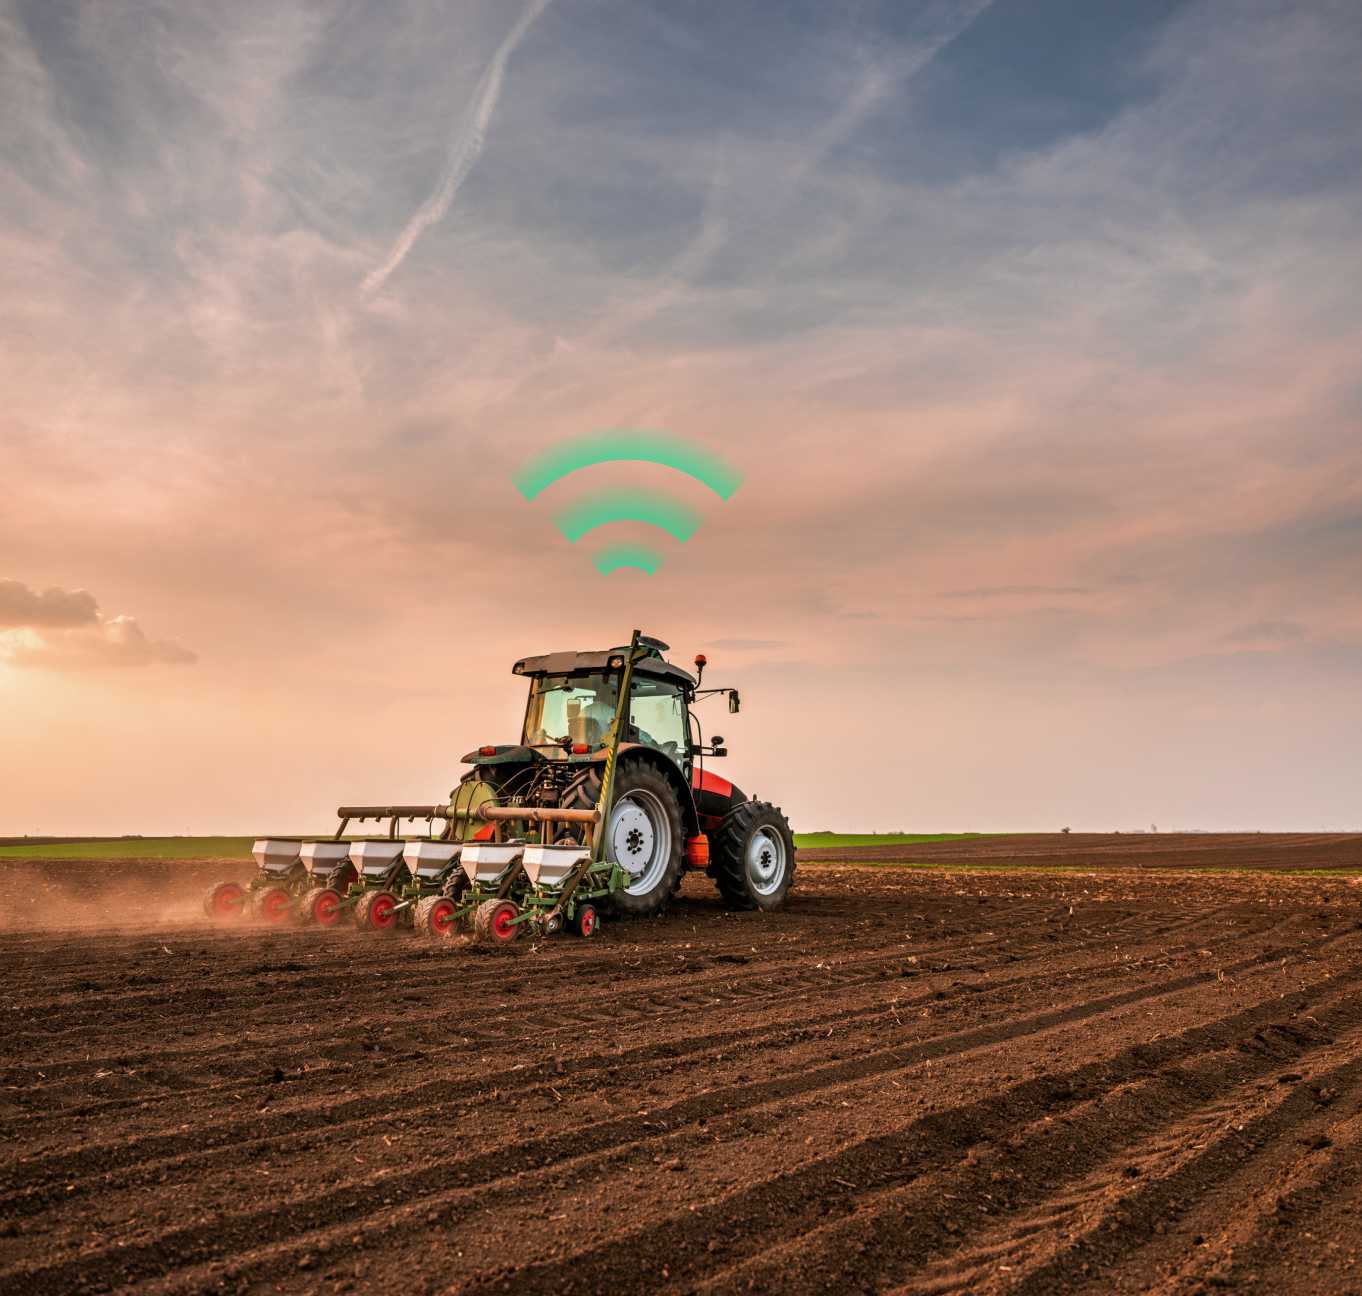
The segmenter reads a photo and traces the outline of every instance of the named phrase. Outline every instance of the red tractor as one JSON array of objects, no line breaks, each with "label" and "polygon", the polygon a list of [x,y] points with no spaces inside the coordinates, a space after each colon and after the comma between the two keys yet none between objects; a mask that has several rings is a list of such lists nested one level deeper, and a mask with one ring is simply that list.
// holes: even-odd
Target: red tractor
[{"label": "red tractor", "polygon": [[[530,680],[523,731],[519,743],[483,746],[463,757],[472,767],[455,793],[467,802],[503,806],[590,809],[599,804],[612,722],[619,707],[623,722],[604,831],[606,856],[629,876],[609,901],[615,912],[642,917],[662,912],[688,869],[705,869],[730,908],[773,910],[783,905],[795,875],[795,849],[789,823],[778,806],[746,797],[733,783],[705,768],[705,760],[728,755],[719,736],[705,742],[695,705],[704,698],[726,694],[731,713],[740,710],[737,689],[700,687],[706,658],[697,655],[695,675],[664,659],[668,645],[640,634],[633,664],[627,719],[618,697],[628,646],[592,652],[560,652],[517,660],[512,672]],[[546,839],[567,841],[581,830],[570,824],[546,831]]]}]

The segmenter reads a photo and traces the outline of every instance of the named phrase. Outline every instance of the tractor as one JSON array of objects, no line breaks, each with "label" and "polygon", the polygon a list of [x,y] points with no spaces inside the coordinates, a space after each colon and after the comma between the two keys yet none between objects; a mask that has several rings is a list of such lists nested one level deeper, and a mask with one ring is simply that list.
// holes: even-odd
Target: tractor
[{"label": "tractor", "polygon": [[[596,928],[597,910],[635,918],[663,912],[688,870],[705,870],[732,909],[775,910],[784,903],[795,876],[795,849],[789,823],[778,806],[746,797],[733,783],[706,768],[706,761],[727,756],[722,737],[704,738],[696,704],[724,695],[731,713],[740,710],[740,696],[734,687],[704,688],[705,656],[696,656],[694,675],[664,658],[669,646],[636,630],[628,645],[598,651],[553,653],[520,659],[511,669],[530,686],[519,742],[481,745],[462,758],[469,768],[445,805],[343,806],[334,843],[340,844],[351,821],[388,820],[388,840],[395,843],[401,821],[420,819],[445,825],[424,841],[462,842],[462,869],[452,871],[442,915],[457,916],[486,937],[508,940],[526,925],[547,932],[563,927],[589,936]],[[429,886],[419,896],[395,890],[363,903],[400,915],[434,903]]]},{"label": "tractor", "polygon": [[[788,822],[778,806],[747,798],[733,783],[705,768],[705,760],[728,756],[721,736],[705,741],[695,705],[712,696],[726,696],[731,713],[740,709],[737,689],[702,687],[706,657],[697,655],[694,675],[663,658],[669,647],[657,639],[638,635],[626,717],[618,693],[630,648],[622,647],[593,652],[562,652],[519,659],[511,670],[530,684],[520,742],[483,745],[462,758],[471,768],[462,780],[463,799],[505,806],[591,809],[600,806],[612,722],[618,709],[622,720],[609,810],[602,806],[605,856],[628,876],[610,899],[608,909],[629,916],[652,916],[664,910],[688,869],[705,869],[729,907],[772,910],[782,906],[794,878],[795,850]],[[546,826],[544,841],[576,841],[581,825]],[[467,785],[480,785],[471,797]]]}]

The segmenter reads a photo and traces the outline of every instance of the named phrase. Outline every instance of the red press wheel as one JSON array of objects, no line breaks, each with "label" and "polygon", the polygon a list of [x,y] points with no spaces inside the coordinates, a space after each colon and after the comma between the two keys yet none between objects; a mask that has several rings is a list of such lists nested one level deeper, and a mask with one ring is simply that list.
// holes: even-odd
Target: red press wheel
[{"label": "red press wheel", "polygon": [[217,921],[228,921],[238,919],[244,915],[246,900],[246,890],[240,885],[233,882],[222,882],[213,886],[205,897],[204,908],[207,916]]},{"label": "red press wheel", "polygon": [[418,930],[433,937],[442,938],[447,937],[453,933],[457,908],[453,900],[444,896],[423,898],[417,905],[415,915],[415,925]]},{"label": "red press wheel", "polygon": [[506,945],[515,940],[519,934],[518,911],[514,902],[507,900],[489,900],[480,905],[475,915],[474,932],[480,940],[496,945]]},{"label": "red press wheel", "polygon": [[428,920],[430,929],[434,934],[444,937],[452,934],[456,925],[457,906],[453,900],[447,897],[440,897],[433,907]]},{"label": "red press wheel", "polygon": [[572,929],[575,933],[584,938],[591,938],[599,932],[600,922],[597,911],[592,904],[584,904],[578,908],[572,922]]},{"label": "red press wheel", "polygon": [[361,896],[356,906],[356,923],[361,928],[376,931],[389,931],[395,928],[397,921],[397,900],[389,891],[367,892]]},{"label": "red press wheel", "polygon": [[256,892],[254,900],[254,911],[257,918],[272,925],[282,924],[289,918],[293,905],[293,898],[286,888],[279,886],[272,886]]},{"label": "red press wheel", "polygon": [[319,889],[309,894],[306,900],[308,921],[320,927],[333,927],[339,923],[342,912],[342,897],[335,889],[329,887]]}]

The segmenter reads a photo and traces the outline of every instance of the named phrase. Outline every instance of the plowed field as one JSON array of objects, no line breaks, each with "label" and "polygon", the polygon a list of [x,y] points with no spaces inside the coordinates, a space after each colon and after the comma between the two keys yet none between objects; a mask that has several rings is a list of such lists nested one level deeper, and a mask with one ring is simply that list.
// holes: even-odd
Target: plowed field
[{"label": "plowed field", "polygon": [[214,869],[155,866],[5,865],[0,874],[4,1016],[0,1064],[0,1292],[88,1291],[695,1292],[1362,1292],[1362,890],[1342,879],[1168,872],[930,873],[803,863],[792,907],[777,916],[726,915],[703,879],[692,879],[665,920],[610,924],[590,943],[561,936],[491,955],[466,944],[291,930],[213,930],[194,920],[191,894]]}]

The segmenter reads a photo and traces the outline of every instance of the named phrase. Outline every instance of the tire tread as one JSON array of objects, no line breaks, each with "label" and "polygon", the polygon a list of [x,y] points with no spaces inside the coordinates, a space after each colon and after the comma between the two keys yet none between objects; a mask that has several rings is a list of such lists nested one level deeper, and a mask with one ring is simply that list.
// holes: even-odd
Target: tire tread
[{"label": "tire tread", "polygon": [[[796,865],[796,852],[789,823],[781,808],[770,803],[752,800],[740,803],[728,813],[718,831],[711,836],[711,871],[717,887],[726,905],[733,910],[777,909],[783,906],[795,879]],[[745,857],[746,844],[751,833],[765,821],[773,823],[784,834],[788,854],[787,883],[785,890],[774,903],[764,906],[752,894],[747,884]]]}]

